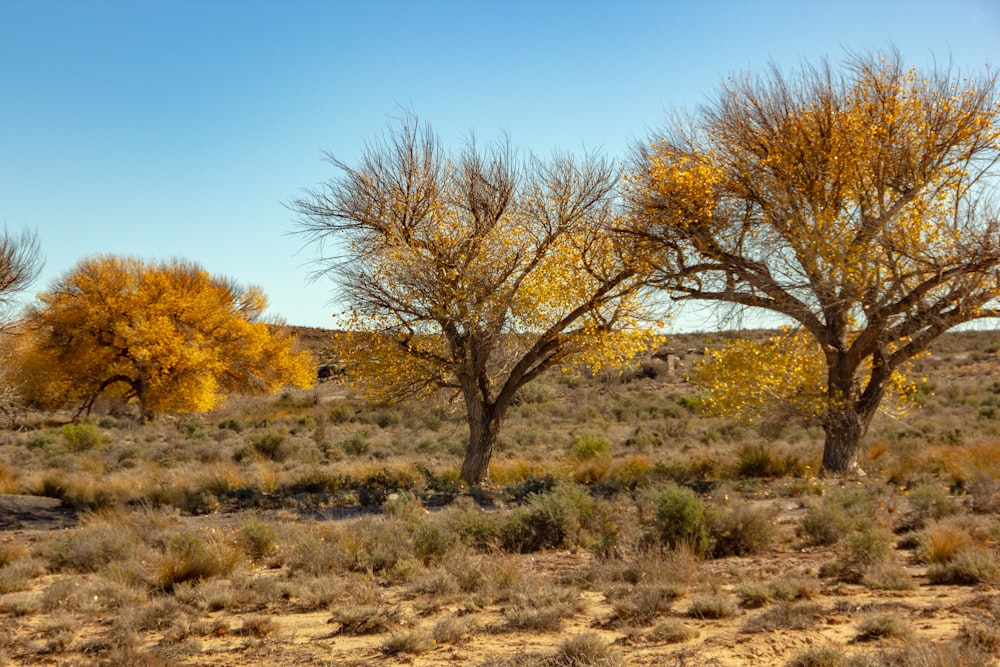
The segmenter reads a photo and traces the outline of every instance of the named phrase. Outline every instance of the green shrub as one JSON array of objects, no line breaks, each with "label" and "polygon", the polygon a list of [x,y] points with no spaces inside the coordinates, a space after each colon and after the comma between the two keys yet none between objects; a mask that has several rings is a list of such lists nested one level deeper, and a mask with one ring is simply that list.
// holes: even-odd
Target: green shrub
[{"label": "green shrub", "polygon": [[671,548],[687,546],[699,554],[707,552],[710,545],[709,523],[704,506],[696,494],[690,489],[671,484],[661,492],[655,501],[655,525],[660,541]]},{"label": "green shrub", "polygon": [[527,553],[549,548],[574,548],[584,546],[589,534],[598,527],[596,501],[577,486],[572,484],[559,484],[549,493],[531,495],[526,507],[515,512],[503,522],[500,528],[501,545],[507,550],[519,553]]},{"label": "green shrub", "polygon": [[65,424],[60,430],[67,448],[71,451],[76,452],[80,452],[92,449],[101,444],[103,440],[96,426],[92,424]]},{"label": "green shrub", "polygon": [[243,524],[239,533],[239,542],[246,554],[254,560],[260,560],[271,554],[275,550],[277,539],[277,531],[273,525],[264,522],[254,517],[250,517]]},{"label": "green shrub", "polygon": [[951,497],[936,485],[928,483],[916,487],[910,491],[909,496],[910,503],[922,518],[929,519],[938,519],[955,512],[957,508]]},{"label": "green shrub", "polygon": [[363,432],[357,432],[341,443],[341,447],[346,454],[353,456],[360,456],[368,453],[371,447],[367,433]]},{"label": "green shrub", "polygon": [[606,438],[594,435],[574,435],[571,447],[571,455],[575,458],[581,460],[601,460],[610,459],[611,455],[610,450],[611,445],[610,441]]},{"label": "green shrub", "polygon": [[274,430],[263,433],[254,435],[248,438],[248,442],[256,453],[265,458],[277,462],[284,462],[291,454],[291,448],[286,441],[287,436],[285,432],[281,430]]}]

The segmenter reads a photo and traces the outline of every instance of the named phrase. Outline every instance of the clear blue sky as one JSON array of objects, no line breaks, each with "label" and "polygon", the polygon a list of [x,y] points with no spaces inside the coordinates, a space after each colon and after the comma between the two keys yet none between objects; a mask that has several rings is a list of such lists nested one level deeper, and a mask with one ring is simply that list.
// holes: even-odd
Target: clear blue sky
[{"label": "clear blue sky", "polygon": [[[951,60],[964,70],[1000,65],[1000,0],[905,0],[579,1],[465,1],[354,2],[166,0],[102,1],[0,0],[0,219],[13,229],[37,229],[47,261],[37,291],[92,252],[128,254],[150,259],[181,257],[199,262],[212,272],[264,287],[274,311],[295,325],[332,326],[331,285],[307,282],[314,251],[290,235],[294,219],[284,203],[334,174],[322,157],[326,150],[351,163],[363,142],[380,133],[402,104],[417,112],[452,147],[472,131],[483,141],[507,130],[516,146],[544,155],[554,149],[599,150],[616,158],[661,122],[667,109],[693,107],[710,96],[725,75],[775,62],[786,68],[825,57],[839,62],[846,49],[879,49],[895,43],[909,64]],[[680,324],[704,328],[690,318]]]}]

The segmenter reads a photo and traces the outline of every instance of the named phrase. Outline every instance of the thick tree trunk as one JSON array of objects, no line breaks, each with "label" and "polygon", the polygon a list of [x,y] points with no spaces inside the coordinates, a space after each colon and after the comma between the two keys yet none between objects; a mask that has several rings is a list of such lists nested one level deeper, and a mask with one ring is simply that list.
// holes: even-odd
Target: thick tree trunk
[{"label": "thick tree trunk", "polygon": [[470,414],[469,427],[469,439],[465,459],[462,466],[461,475],[464,481],[471,486],[477,486],[487,479],[491,461],[500,430],[500,420],[484,412],[480,412],[479,419],[473,420]]},{"label": "thick tree trunk", "polygon": [[867,422],[856,410],[852,404],[843,408],[829,407],[824,425],[825,439],[822,464],[824,471],[837,475],[852,474],[860,470],[857,460],[861,442],[867,429]]}]

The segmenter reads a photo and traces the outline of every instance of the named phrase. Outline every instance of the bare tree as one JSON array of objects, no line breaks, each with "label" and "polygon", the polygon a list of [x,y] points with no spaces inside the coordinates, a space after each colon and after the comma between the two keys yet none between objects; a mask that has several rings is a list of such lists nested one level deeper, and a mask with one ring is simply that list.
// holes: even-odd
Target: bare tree
[{"label": "bare tree", "polygon": [[12,233],[4,226],[0,233],[0,308],[8,308],[13,305],[18,294],[26,290],[37,277],[44,263],[37,236],[34,232],[26,230],[19,233]]},{"label": "bare tree", "polygon": [[473,486],[485,480],[502,422],[519,388],[556,366],[580,361],[598,365],[630,357],[643,344],[641,282],[628,260],[632,252],[608,232],[620,221],[616,166],[604,159],[557,156],[546,162],[531,157],[520,162],[505,138],[481,152],[471,140],[457,157],[445,152],[436,136],[409,113],[382,140],[367,145],[356,168],[329,157],[340,176],[290,204],[299,216],[299,233],[318,245],[333,244],[336,250],[320,259],[320,273],[334,277],[348,310],[345,356],[351,360],[353,377],[375,398],[392,400],[445,389],[463,397],[470,434],[461,476]]},{"label": "bare tree", "polygon": [[824,468],[838,473],[855,469],[858,448],[895,372],[949,328],[976,318],[999,316],[1000,230],[990,201],[1000,151],[1000,111],[996,73],[960,78],[948,70],[921,71],[905,68],[897,51],[885,54],[850,54],[843,68],[807,67],[788,78],[775,68],[760,77],[745,75],[727,80],[717,98],[688,119],[677,120],[652,145],[638,150],[632,191],[636,214],[630,231],[646,241],[661,270],[660,284],[678,298],[719,302],[775,312],[799,325],[816,339],[827,363]]}]

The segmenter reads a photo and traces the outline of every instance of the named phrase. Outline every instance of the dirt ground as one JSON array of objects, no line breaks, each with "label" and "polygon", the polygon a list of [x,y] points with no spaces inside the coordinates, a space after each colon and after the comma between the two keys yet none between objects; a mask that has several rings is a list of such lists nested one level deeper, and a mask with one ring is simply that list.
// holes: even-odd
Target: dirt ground
[{"label": "dirt ground", "polygon": [[[996,609],[998,593],[991,587],[929,585],[922,566],[906,565],[906,571],[917,585],[912,590],[884,591],[822,579],[810,601],[804,629],[749,630],[755,618],[773,610],[773,603],[758,609],[738,609],[733,616],[717,619],[692,618],[687,608],[699,592],[710,592],[734,600],[737,587],[748,582],[766,582],[791,575],[815,578],[821,564],[833,558],[830,549],[785,549],[781,551],[699,563],[695,591],[677,600],[665,618],[675,618],[694,631],[694,638],[676,643],[657,641],[648,628],[623,628],[610,623],[614,609],[603,593],[579,587],[578,612],[563,621],[557,631],[523,632],[503,628],[504,605],[471,607],[460,601],[429,608],[405,586],[383,586],[384,601],[403,609],[401,631],[416,630],[428,637],[435,624],[448,616],[463,617],[475,630],[463,641],[439,645],[433,643],[415,654],[387,650],[387,633],[353,636],[339,633],[329,610],[300,612],[293,605],[271,604],[250,614],[225,611],[205,612],[201,620],[219,630],[167,650],[172,665],[458,665],[517,664],[516,658],[549,657],[561,643],[583,633],[593,633],[618,650],[626,665],[781,665],[809,647],[835,646],[850,654],[877,651],[899,645],[900,639],[857,640],[859,622],[874,614],[889,614],[904,621],[913,630],[910,640],[949,641],[966,625],[981,619],[988,608]],[[109,620],[97,614],[78,630],[72,645],[82,648],[49,655],[39,647],[51,633],[43,616],[10,614],[1,619],[0,635],[6,635],[4,645],[22,647],[7,657],[16,665],[98,664],[87,654],[88,638],[100,637]],[[18,496],[0,496],[0,541],[28,543],[76,523],[76,517],[50,499]],[[594,557],[585,552],[553,551],[515,557],[516,568],[565,580],[588,570]],[[193,526],[223,525],[239,519],[233,514],[182,518]],[[801,520],[801,504],[788,498],[778,521],[789,527]],[[248,630],[247,617],[265,615],[275,623],[263,637]],[[55,575],[40,576],[28,595],[38,595],[53,582]],[[251,572],[252,577],[283,577],[282,571],[261,569]],[[163,645],[153,634],[144,649]]]}]

